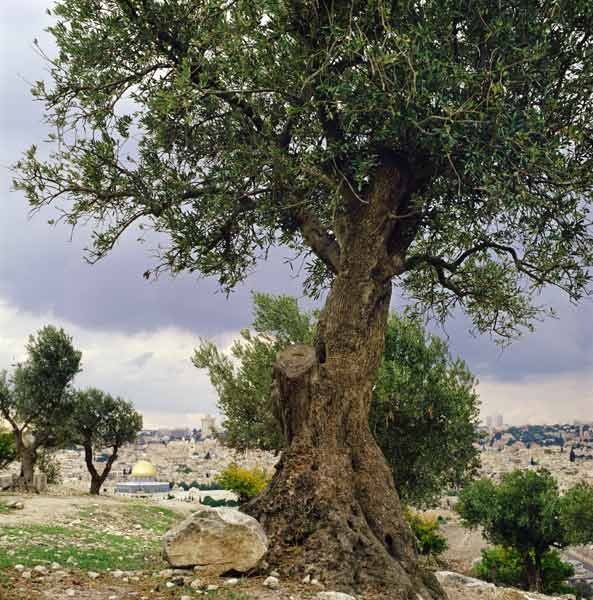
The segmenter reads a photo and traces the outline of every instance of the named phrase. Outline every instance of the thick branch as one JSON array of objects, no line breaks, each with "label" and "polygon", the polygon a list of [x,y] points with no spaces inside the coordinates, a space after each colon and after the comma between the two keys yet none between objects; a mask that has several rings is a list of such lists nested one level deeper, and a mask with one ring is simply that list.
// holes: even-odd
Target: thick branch
[{"label": "thick branch", "polygon": [[340,251],[338,243],[332,235],[326,231],[315,217],[303,207],[298,207],[290,211],[305,241],[313,251],[334,274],[338,272],[340,264]]},{"label": "thick branch", "polygon": [[445,275],[445,270],[451,273],[456,273],[466,260],[475,254],[490,249],[510,255],[518,272],[524,273],[536,282],[542,285],[549,282],[541,272],[540,273],[538,267],[528,262],[519,256],[518,252],[513,247],[491,242],[482,242],[460,254],[453,262],[447,261],[441,257],[425,254],[421,254],[410,257],[405,263],[405,271],[411,271],[423,265],[427,265],[431,266],[436,270],[439,281],[444,287],[447,287],[453,291],[460,290]]}]

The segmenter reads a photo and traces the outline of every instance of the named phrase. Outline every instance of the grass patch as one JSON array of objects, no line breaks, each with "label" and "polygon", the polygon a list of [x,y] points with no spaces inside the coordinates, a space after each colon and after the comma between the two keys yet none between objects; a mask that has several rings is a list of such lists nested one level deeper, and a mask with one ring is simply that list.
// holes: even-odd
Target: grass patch
[{"label": "grass patch", "polygon": [[139,524],[144,528],[158,534],[163,534],[184,518],[184,515],[168,508],[158,506],[142,504],[134,504],[124,509],[134,521]]},{"label": "grass patch", "polygon": [[160,538],[149,540],[99,532],[89,527],[82,526],[78,527],[50,526],[37,525],[22,527],[0,527],[0,570],[19,564],[29,567],[56,562],[65,566],[77,567],[86,570],[103,571],[115,569],[130,570],[143,570],[151,568],[157,568],[163,564],[160,555]]},{"label": "grass patch", "polygon": [[2,514],[10,512],[11,509],[9,508],[5,502],[1,501],[0,502],[0,514]]}]

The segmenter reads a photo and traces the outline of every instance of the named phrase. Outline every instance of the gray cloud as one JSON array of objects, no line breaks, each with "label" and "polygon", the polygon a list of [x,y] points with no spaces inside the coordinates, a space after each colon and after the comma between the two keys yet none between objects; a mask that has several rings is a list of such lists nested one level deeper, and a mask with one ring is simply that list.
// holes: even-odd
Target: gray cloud
[{"label": "gray cloud", "polygon": [[[141,275],[151,264],[150,244],[138,245],[133,234],[126,236],[111,256],[91,267],[82,258],[89,231],[77,230],[70,241],[70,231],[64,227],[49,227],[46,221],[56,215],[49,209],[29,220],[27,204],[21,194],[10,192],[10,171],[0,167],[0,298],[11,307],[13,318],[22,322],[19,332],[26,336],[25,326],[50,318],[83,331],[85,340],[95,337],[107,346],[101,350],[96,346],[87,359],[106,360],[115,335],[120,345],[127,339],[133,341],[120,366],[128,367],[113,369],[111,381],[103,377],[97,364],[86,375],[89,384],[110,383],[117,387],[109,392],[126,393],[152,414],[191,412],[213,407],[213,393],[204,377],[187,365],[196,336],[230,335],[251,322],[249,293],[252,289],[301,296],[300,277],[292,277],[284,262],[288,252],[279,248],[228,298],[217,291],[216,281],[182,276],[173,279],[166,276],[148,284]],[[502,352],[486,336],[471,338],[467,333],[469,325],[463,317],[454,318],[445,328],[453,352],[462,356],[486,383],[488,410],[496,405],[497,389],[501,390],[501,405],[508,406],[513,394],[521,397],[527,388],[545,379],[549,389],[558,390],[552,378],[576,378],[582,383],[570,393],[579,394],[589,385],[593,390],[593,306],[590,302],[574,308],[556,291],[547,291],[542,300],[557,307],[560,318],[539,324],[534,334],[529,334]],[[42,141],[47,136],[42,117],[42,106],[29,96],[29,82],[46,77],[46,66],[34,50],[33,39],[38,37],[41,47],[51,49],[51,41],[42,30],[52,21],[44,12],[50,0],[4,0],[0,7],[0,165],[11,165],[30,144]],[[177,362],[165,361],[152,346],[157,336],[166,336],[185,345],[176,349]],[[554,395],[542,393],[542,411],[555,402]],[[192,381],[197,390],[191,394]],[[195,396],[209,399],[203,402]]]}]

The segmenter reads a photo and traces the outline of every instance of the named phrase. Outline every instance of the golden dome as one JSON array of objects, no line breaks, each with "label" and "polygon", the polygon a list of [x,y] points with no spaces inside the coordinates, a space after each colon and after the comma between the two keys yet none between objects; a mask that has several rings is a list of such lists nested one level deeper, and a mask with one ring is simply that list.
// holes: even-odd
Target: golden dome
[{"label": "golden dome", "polygon": [[133,466],[131,474],[132,477],[141,478],[155,478],[157,474],[156,468],[149,461],[140,460]]}]

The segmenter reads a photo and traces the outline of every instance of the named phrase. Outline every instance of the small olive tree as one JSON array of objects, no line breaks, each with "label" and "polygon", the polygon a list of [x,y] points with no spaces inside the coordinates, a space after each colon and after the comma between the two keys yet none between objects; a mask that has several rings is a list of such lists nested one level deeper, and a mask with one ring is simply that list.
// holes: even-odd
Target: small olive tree
[{"label": "small olive tree", "polygon": [[80,370],[81,352],[74,348],[71,337],[61,329],[48,325],[39,330],[35,336],[31,336],[26,346],[27,357],[24,362],[17,364],[10,375],[5,371],[0,374],[0,414],[10,425],[14,437],[17,456],[21,464],[20,484],[27,488],[31,488],[38,449],[58,446],[64,441],[66,432],[64,426],[71,409],[72,392],[71,385],[73,379]]},{"label": "small olive tree", "polygon": [[564,547],[576,543],[590,543],[593,539],[593,487],[585,484],[579,484],[570,489],[564,497],[560,496],[557,483],[548,471],[516,470],[504,475],[501,482],[497,484],[487,479],[478,480],[462,490],[456,507],[465,525],[471,528],[481,526],[485,537],[489,542],[513,549],[521,559],[526,587],[532,590],[543,591],[544,584],[543,571],[545,558],[551,549]]},{"label": "small olive tree", "polygon": [[[90,388],[82,391],[77,391],[74,397],[69,424],[72,441],[83,446],[85,454],[85,462],[91,477],[90,493],[95,495],[100,493],[101,487],[108,476],[122,446],[135,440],[143,425],[142,415],[136,411],[131,403],[120,398],[116,398],[96,388]],[[109,447],[111,452],[101,472],[97,470],[94,462],[95,452]]]}]

